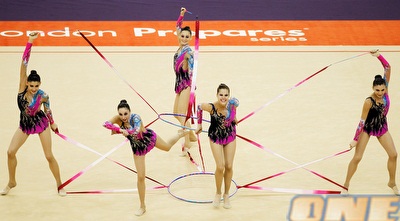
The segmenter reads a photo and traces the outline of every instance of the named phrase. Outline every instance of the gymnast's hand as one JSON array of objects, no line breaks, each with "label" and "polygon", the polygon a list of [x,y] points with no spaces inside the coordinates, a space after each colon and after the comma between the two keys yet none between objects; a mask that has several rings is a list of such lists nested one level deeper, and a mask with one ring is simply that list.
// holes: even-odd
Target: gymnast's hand
[{"label": "gymnast's hand", "polygon": [[375,49],[370,51],[371,55],[375,57],[379,57],[380,53],[379,54],[379,49]]},{"label": "gymnast's hand", "polygon": [[32,41],[38,37],[39,35],[39,33],[37,32],[31,32],[29,35],[29,40]]},{"label": "gymnast's hand", "polygon": [[352,140],[349,145],[351,150],[352,148],[356,147],[357,143],[357,141],[353,140]]},{"label": "gymnast's hand", "polygon": [[181,16],[183,16],[187,10],[185,9],[187,8],[182,7],[181,10]]},{"label": "gymnast's hand", "polygon": [[58,125],[55,123],[51,124],[50,126],[53,132],[58,133],[59,132],[58,129]]},{"label": "gymnast's hand", "polygon": [[129,132],[127,130],[121,129],[120,131],[122,135],[124,135],[126,138],[129,134]]}]

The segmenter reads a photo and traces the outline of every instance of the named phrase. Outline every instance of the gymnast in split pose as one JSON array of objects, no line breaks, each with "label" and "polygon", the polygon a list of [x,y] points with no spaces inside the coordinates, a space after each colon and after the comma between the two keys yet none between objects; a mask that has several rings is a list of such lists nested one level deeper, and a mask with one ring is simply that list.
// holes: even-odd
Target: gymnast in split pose
[{"label": "gymnast in split pose", "polygon": [[[27,68],[32,46],[34,41],[38,36],[37,32],[29,33],[29,38],[24,51],[20,68],[20,80],[17,101],[20,112],[20,118],[19,127],[14,134],[7,152],[8,162],[9,180],[7,185],[0,193],[2,195],[7,195],[11,189],[17,185],[16,180],[16,172],[17,160],[16,155],[19,149],[31,134],[38,134],[40,139],[45,156],[49,164],[50,169],[56,181],[57,188],[62,184],[60,176],[59,166],[52,152],[52,145],[50,129],[56,132],[58,131],[58,126],[54,122],[50,105],[49,96],[44,91],[40,89],[41,79],[35,70],[31,70],[29,76],[27,76]],[[59,189],[58,192],[61,197],[66,195],[65,189]],[[44,111],[41,109],[43,105]]]},{"label": "gymnast in split pose", "polygon": [[139,115],[132,113],[129,105],[126,100],[121,100],[117,107],[118,114],[108,121],[103,124],[104,127],[111,130],[112,134],[121,134],[129,139],[133,153],[134,162],[137,170],[137,184],[140,202],[140,208],[136,211],[135,215],[140,216],[146,212],[145,197],[145,155],[155,147],[168,152],[175,143],[189,132],[188,130],[179,130],[177,134],[168,142],[166,142],[152,130],[144,127],[141,119]]},{"label": "gymnast in split pose", "polygon": [[[380,75],[376,75],[372,86],[373,92],[364,102],[360,121],[359,123],[354,137],[350,144],[350,148],[355,147],[355,152],[353,157],[349,164],[346,179],[344,186],[348,188],[352,177],[356,171],[358,165],[361,160],[369,140],[370,136],[376,136],[378,140],[388,155],[388,159],[387,166],[389,174],[389,180],[388,185],[396,195],[399,195],[399,191],[396,185],[395,177],[396,173],[397,157],[397,152],[391,135],[388,130],[387,115],[390,106],[390,102],[388,90],[388,85],[390,80],[391,68],[389,64],[383,56],[376,49],[370,53],[379,59],[384,69],[384,73],[383,77]],[[342,193],[347,194],[348,190],[343,190]]]},{"label": "gymnast in split pose", "polygon": [[[176,93],[173,109],[173,113],[178,115],[175,116],[182,126],[191,127],[190,122],[186,120],[186,116],[188,109],[192,80],[192,74],[194,62],[193,53],[189,45],[189,43],[192,38],[192,32],[189,26],[182,27],[183,20],[186,9],[181,7],[180,15],[178,18],[176,25],[176,31],[179,43],[179,47],[174,56],[174,70],[176,78],[175,81],[175,95]],[[182,150],[182,156],[185,156],[187,151],[191,146],[191,142],[197,141],[197,138],[192,130],[191,130],[189,134],[185,136],[185,139]]]},{"label": "gymnast in split pose", "polygon": [[202,130],[202,114],[203,110],[210,113],[211,123],[208,130],[208,135],[213,156],[216,164],[215,177],[216,193],[213,202],[213,206],[217,208],[220,204],[222,191],[221,190],[223,180],[224,182],[224,192],[223,196],[224,204],[224,208],[228,209],[231,208],[229,197],[229,192],[232,180],[233,172],[233,162],[236,149],[236,126],[237,122],[236,117],[236,109],[240,102],[235,98],[230,98],[230,90],[228,86],[224,84],[220,84],[217,89],[217,95],[216,93],[217,100],[213,103],[202,103],[198,105],[197,114],[198,126],[195,133],[200,133]]}]

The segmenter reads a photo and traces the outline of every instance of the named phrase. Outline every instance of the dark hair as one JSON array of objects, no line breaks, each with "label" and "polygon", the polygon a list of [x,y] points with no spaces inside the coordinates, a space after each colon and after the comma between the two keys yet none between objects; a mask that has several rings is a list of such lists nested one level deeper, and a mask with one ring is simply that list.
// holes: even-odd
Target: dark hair
[{"label": "dark hair", "polygon": [[230,94],[230,89],[226,84],[222,83],[218,86],[217,90],[217,94],[221,89],[227,89],[229,94]]},{"label": "dark hair", "polygon": [[28,77],[27,80],[29,82],[41,82],[40,76],[38,75],[36,70],[31,70],[31,72]]},{"label": "dark hair", "polygon": [[118,110],[121,108],[126,108],[130,111],[131,111],[130,108],[130,107],[126,100],[124,99],[122,100],[121,100],[117,107],[117,111]]},{"label": "dark hair", "polygon": [[181,29],[181,33],[183,31],[187,31],[191,34],[189,35],[192,36],[192,32],[189,26],[185,26],[185,27]]},{"label": "dark hair", "polygon": [[381,85],[385,85],[386,87],[386,80],[384,78],[383,79],[381,75],[375,75],[375,77],[373,83],[373,87],[376,86]]}]

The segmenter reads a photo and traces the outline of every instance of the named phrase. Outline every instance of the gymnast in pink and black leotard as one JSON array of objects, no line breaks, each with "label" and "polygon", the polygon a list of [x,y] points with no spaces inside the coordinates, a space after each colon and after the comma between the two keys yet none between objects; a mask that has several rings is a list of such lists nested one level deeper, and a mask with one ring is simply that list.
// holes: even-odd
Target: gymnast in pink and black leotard
[{"label": "gymnast in pink and black leotard", "polygon": [[[44,91],[40,89],[41,81],[40,77],[35,70],[31,70],[29,76],[27,76],[27,68],[34,40],[39,36],[39,33],[35,32],[29,34],[29,38],[23,54],[20,70],[20,80],[17,101],[18,107],[20,111],[20,119],[18,128],[14,134],[7,152],[9,176],[9,181],[7,185],[0,193],[2,195],[7,195],[9,191],[17,185],[15,173],[16,173],[17,159],[16,155],[18,151],[30,135],[37,134],[40,138],[44,153],[49,164],[50,169],[56,181],[58,193],[62,196],[66,195],[65,191],[61,186],[62,182],[61,181],[59,167],[57,162],[52,152],[52,146],[50,129],[57,133],[58,131],[58,126],[54,122],[50,107],[49,96]],[[42,111],[42,103],[44,109]]]},{"label": "gymnast in pink and black leotard", "polygon": [[104,122],[103,126],[112,131],[112,134],[121,134],[127,138],[130,142],[134,160],[137,171],[137,181],[140,203],[140,208],[135,213],[135,215],[140,216],[146,212],[145,197],[145,155],[155,147],[168,152],[174,144],[182,137],[186,135],[188,131],[179,130],[177,134],[171,138],[168,142],[165,141],[152,130],[143,126],[142,120],[139,115],[132,113],[129,105],[126,100],[121,100],[117,107],[118,114],[108,121]]},{"label": "gymnast in pink and black leotard", "polygon": [[[186,120],[185,116],[187,115],[188,108],[192,82],[193,68],[194,62],[193,53],[189,45],[189,43],[192,38],[192,32],[189,26],[182,27],[183,20],[186,9],[181,7],[180,15],[178,18],[176,25],[176,32],[178,39],[179,47],[174,56],[173,68],[175,75],[175,85],[174,89],[175,93],[175,99],[173,109],[173,113],[176,114],[175,117],[179,122],[181,126],[191,128],[190,122]],[[197,138],[192,130],[191,130],[189,134],[185,136],[185,141],[183,145],[183,149],[182,156],[186,155],[186,150],[192,146],[191,142],[197,141]]]},{"label": "gymnast in pink and black leotard", "polygon": [[[350,148],[355,147],[355,152],[353,157],[348,166],[348,168],[344,187],[348,188],[350,184],[350,181],[357,169],[358,165],[362,158],[370,137],[371,136],[376,136],[382,146],[388,155],[388,159],[387,166],[389,174],[389,180],[387,184],[393,191],[397,195],[399,195],[399,191],[396,185],[396,178],[397,152],[391,135],[388,130],[387,115],[390,105],[388,87],[391,75],[391,67],[384,57],[376,50],[370,52],[371,54],[379,59],[384,69],[384,73],[383,77],[380,75],[376,75],[372,86],[373,92],[364,102],[361,118],[354,137],[350,144]],[[341,192],[348,193],[348,189],[345,189]]]},{"label": "gymnast in pink and black leotard", "polygon": [[236,148],[236,127],[237,123],[236,116],[236,109],[239,105],[239,101],[235,98],[230,98],[230,90],[228,86],[224,84],[220,84],[217,89],[217,101],[213,103],[202,103],[198,105],[197,115],[198,125],[195,133],[200,133],[202,130],[202,112],[206,111],[210,113],[211,121],[208,131],[208,136],[210,140],[210,145],[216,165],[215,175],[216,191],[215,197],[213,201],[213,207],[219,207],[222,193],[222,182],[224,182],[225,186],[223,197],[224,201],[224,208],[231,208],[229,197],[229,191],[232,180],[233,172],[233,164]]}]

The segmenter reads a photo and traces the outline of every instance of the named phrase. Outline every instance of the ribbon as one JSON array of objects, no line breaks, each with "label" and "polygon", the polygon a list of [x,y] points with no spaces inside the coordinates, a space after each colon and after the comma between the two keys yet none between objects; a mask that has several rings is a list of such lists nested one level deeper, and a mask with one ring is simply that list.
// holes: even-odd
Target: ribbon
[{"label": "ribbon", "polygon": [[341,192],[341,191],[323,190],[310,190],[296,189],[278,188],[274,188],[255,186],[238,186],[239,190],[241,188],[245,188],[257,190],[266,190],[276,192],[292,193],[297,194],[340,194]]},{"label": "ribbon", "polygon": [[[83,149],[87,150],[100,156],[104,156],[102,154],[96,151],[91,148],[84,145],[62,134],[57,131],[56,134],[64,140],[74,145],[82,148]],[[105,158],[115,163],[132,172],[137,173],[136,171],[127,166],[126,166],[123,164],[108,157]],[[166,186],[158,181],[147,176],[146,177],[146,178],[162,186]],[[127,142],[127,141],[128,140],[124,141]]]},{"label": "ribbon", "polygon": [[335,182],[330,179],[304,167],[324,160],[340,155],[347,152],[351,150],[352,149],[347,149],[323,158],[318,159],[301,165],[294,162],[274,152],[255,142],[243,137],[239,135],[236,135],[239,137],[249,142],[258,147],[284,159],[296,165],[298,165],[297,166],[291,169],[277,173],[267,177],[250,183],[242,186],[246,187],[265,180],[280,176],[282,175],[298,169],[302,168],[321,178],[326,180],[342,188],[347,190],[347,188],[342,185]]},{"label": "ribbon", "polygon": [[[68,191],[67,194],[96,194],[113,193],[121,193],[134,192],[138,192],[138,190],[136,189],[123,189],[119,190],[95,190],[77,191]],[[168,186],[159,186],[151,188],[146,188],[146,190],[154,190],[159,189],[168,188]]]},{"label": "ribbon", "polygon": [[248,118],[264,108],[268,106],[274,102],[281,98],[287,94],[291,91],[307,81],[318,74],[325,70],[329,67],[336,64],[352,59],[358,57],[368,54],[370,53],[368,52],[367,52],[347,58],[330,64],[321,69],[313,74],[304,79],[285,91],[273,99],[254,111],[250,113],[238,121],[238,123]]},{"label": "ribbon", "polygon": [[63,188],[73,181],[79,177],[87,171],[93,167],[106,158],[118,149],[125,144],[128,140],[127,139],[120,144],[111,149],[111,150],[104,155],[98,159],[81,171],[79,172],[75,175],[59,186],[58,189],[59,190]]},{"label": "ribbon", "polygon": [[121,80],[129,86],[144,102],[158,115],[157,111],[151,106],[149,102],[130,85],[115,68],[107,59],[89,40],[85,35],[78,30],[79,33],[87,42],[97,53],[112,69],[117,76],[119,76]]}]

